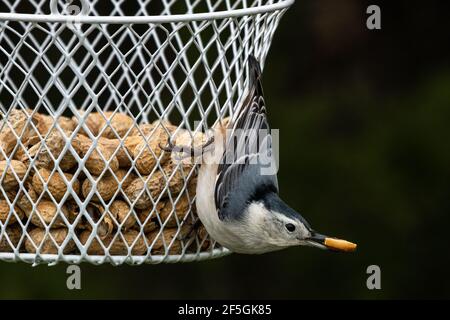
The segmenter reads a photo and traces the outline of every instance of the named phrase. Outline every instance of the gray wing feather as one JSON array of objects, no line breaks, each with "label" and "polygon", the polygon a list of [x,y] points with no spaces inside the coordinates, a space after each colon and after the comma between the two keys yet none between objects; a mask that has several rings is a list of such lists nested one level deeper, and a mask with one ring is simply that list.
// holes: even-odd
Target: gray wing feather
[{"label": "gray wing feather", "polygon": [[252,55],[249,59],[250,75],[250,86],[247,97],[235,120],[232,124],[232,132],[228,139],[222,160],[219,166],[215,189],[215,201],[220,219],[238,218],[244,210],[250,199],[258,193],[258,188],[267,188],[278,192],[277,175],[261,175],[261,169],[264,164],[260,161],[262,155],[271,155],[272,147],[272,141],[266,113],[261,81],[261,73],[258,62]]}]

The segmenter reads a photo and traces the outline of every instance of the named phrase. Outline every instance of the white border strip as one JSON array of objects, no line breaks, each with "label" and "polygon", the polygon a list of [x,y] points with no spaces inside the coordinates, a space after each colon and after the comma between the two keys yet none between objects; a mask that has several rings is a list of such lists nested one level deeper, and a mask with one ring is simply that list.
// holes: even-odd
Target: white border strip
[{"label": "white border strip", "polygon": [[256,7],[232,10],[228,11],[221,11],[205,13],[182,14],[170,15],[142,16],[71,16],[51,14],[47,15],[41,14],[0,13],[0,21],[15,21],[38,22],[58,22],[63,23],[68,21],[80,23],[93,24],[146,24],[150,23],[155,24],[159,24],[177,22],[201,21],[253,15],[281,10],[287,8],[293,4],[296,0],[283,0],[274,4],[264,5]]}]

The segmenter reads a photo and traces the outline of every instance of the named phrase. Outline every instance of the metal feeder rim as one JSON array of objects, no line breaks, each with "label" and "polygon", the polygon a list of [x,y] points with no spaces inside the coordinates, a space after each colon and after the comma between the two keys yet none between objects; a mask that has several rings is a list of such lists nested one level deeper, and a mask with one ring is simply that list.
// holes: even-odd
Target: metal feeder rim
[{"label": "metal feeder rim", "polygon": [[161,15],[139,16],[94,16],[82,15],[72,16],[57,14],[36,14],[10,13],[0,12],[0,21],[19,21],[41,23],[55,23],[74,22],[86,24],[159,24],[179,22],[205,21],[254,15],[283,10],[291,6],[296,0],[282,0],[276,3],[246,8],[213,12],[208,12],[181,14]]}]

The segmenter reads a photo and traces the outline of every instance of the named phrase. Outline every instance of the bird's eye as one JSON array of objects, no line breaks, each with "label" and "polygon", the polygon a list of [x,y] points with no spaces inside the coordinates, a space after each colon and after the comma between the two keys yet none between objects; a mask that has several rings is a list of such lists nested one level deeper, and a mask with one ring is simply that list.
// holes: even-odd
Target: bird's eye
[{"label": "bird's eye", "polygon": [[291,223],[289,223],[285,225],[286,229],[290,232],[296,231],[295,230],[295,226]]}]

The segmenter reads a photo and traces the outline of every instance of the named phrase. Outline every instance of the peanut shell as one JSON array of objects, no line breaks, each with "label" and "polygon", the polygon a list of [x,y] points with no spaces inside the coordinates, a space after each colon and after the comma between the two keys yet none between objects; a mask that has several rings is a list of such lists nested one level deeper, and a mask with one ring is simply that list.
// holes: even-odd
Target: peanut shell
[{"label": "peanut shell", "polygon": [[[145,176],[137,178],[124,190],[125,195],[134,206],[136,209],[145,209],[150,208],[153,204],[151,200],[156,201],[163,192],[166,185],[166,181],[169,180],[169,190],[173,196],[179,193],[183,189],[184,185],[183,175],[187,180],[188,169],[184,168],[179,168],[171,160],[163,167],[164,173],[160,170],[155,171],[151,176]],[[191,185],[196,183],[196,177],[191,176],[187,183]]]},{"label": "peanut shell", "polygon": [[155,241],[154,245],[152,247],[152,254],[166,254],[177,255],[182,253],[183,247],[189,244],[187,241],[183,241],[183,236],[186,236],[189,228],[189,226],[185,225],[181,227],[181,230],[177,236],[178,228],[164,229],[161,235],[159,230],[154,231],[148,234],[147,238],[150,245]]},{"label": "peanut shell", "polygon": [[[174,144],[178,147],[199,148],[203,145],[208,141],[206,135],[201,132],[198,132],[194,134],[187,130],[183,130],[176,134],[174,141]],[[184,166],[188,166],[192,167],[195,164],[193,159],[189,156],[186,156],[186,153],[182,151],[178,152],[173,152],[172,156],[172,160],[175,160],[175,162],[182,162]]]},{"label": "peanut shell", "polygon": [[152,203],[149,193],[155,202],[157,196],[159,195],[162,189],[162,175],[155,173],[147,183],[145,182],[148,177],[138,178],[134,180],[124,192],[129,201],[131,202],[134,208],[139,209],[146,209],[151,207]]},{"label": "peanut shell", "polygon": [[78,134],[72,141],[72,146],[77,153],[83,158],[89,153],[88,157],[85,163],[85,166],[90,173],[94,175],[98,175],[102,174],[105,170],[109,169],[113,172],[119,170],[119,163],[118,158],[114,155],[112,150],[108,147],[104,147],[101,143],[97,143],[96,147],[90,150],[91,146],[96,144],[84,135]]},{"label": "peanut shell", "polygon": [[77,124],[73,119],[63,116],[58,116],[56,119],[52,116],[40,114],[40,116],[37,124],[37,128],[41,136],[46,136],[49,131],[53,128],[54,131],[55,126],[56,128],[55,121],[56,121],[59,127],[64,131],[70,131],[70,132],[74,131],[77,125]]},{"label": "peanut shell", "polygon": [[[113,212],[105,212],[105,208],[99,204],[91,203],[87,207],[86,211],[92,219],[97,226],[97,233],[100,238],[103,239],[112,234],[115,226],[115,223],[112,218],[116,219],[118,217],[112,216]],[[85,228],[89,230],[93,230],[94,229],[90,222],[86,220],[85,224]]]},{"label": "peanut shell", "polygon": [[121,224],[121,228],[122,230],[126,230],[131,228],[136,225],[136,219],[134,213],[126,202],[121,200],[117,200],[113,202],[109,208],[109,210],[113,216],[117,218],[117,221]]},{"label": "peanut shell", "polygon": [[[44,141],[34,145],[30,150],[30,155],[36,155],[36,159],[35,164],[37,168],[46,168],[50,169],[54,167],[55,162],[53,159],[57,160],[60,156],[65,146],[67,140],[71,133],[67,131],[63,134],[56,129],[52,129]],[[59,167],[64,171],[68,171],[78,163],[68,149],[59,161]]]},{"label": "peanut shell", "polygon": [[163,168],[166,175],[167,179],[169,179],[169,188],[172,194],[172,195],[180,193],[184,186],[186,181],[187,188],[190,190],[192,195],[196,193],[192,191],[196,189],[197,178],[195,174],[190,174],[192,167],[189,165],[179,164],[171,159],[166,162]]},{"label": "peanut shell", "polygon": [[[119,187],[119,183],[121,183],[121,188],[126,189],[131,183],[135,179],[135,175],[131,173],[127,176],[127,171],[123,170],[119,170],[112,174],[108,174],[99,179],[99,178],[94,176],[93,179],[97,181],[95,185],[96,190],[102,200],[106,202],[110,200],[116,194]],[[82,189],[82,195],[86,198],[91,190],[92,186],[92,182],[88,179],[83,182]],[[98,194],[93,194],[91,200],[96,202],[100,201]]]},{"label": "peanut shell", "polygon": [[20,220],[22,220],[24,216],[24,213],[18,205],[13,206],[13,212],[11,209],[11,205],[9,204],[7,200],[2,199],[1,201],[0,199],[0,222],[4,224],[9,216],[10,218],[8,224],[9,225],[11,225],[17,222],[17,218]]},{"label": "peanut shell", "polygon": [[[9,167],[6,160],[2,160],[4,161],[0,161],[0,176],[1,178],[5,172],[5,174],[3,178],[1,184],[5,191],[10,191],[16,189],[18,186],[20,181],[24,179],[27,169],[27,167],[21,162],[17,160],[11,160]],[[18,179],[14,176],[17,175]]]},{"label": "peanut shell", "polygon": [[[28,109],[12,109],[6,117],[1,121],[0,130],[0,149],[8,156],[9,156],[19,141],[20,140],[22,143],[26,143],[30,137],[37,134],[36,130],[33,128],[32,123],[36,125],[39,120],[40,115],[36,114],[32,114],[32,110]],[[3,153],[0,152],[0,160],[5,160]],[[19,136],[19,140],[17,138]]]},{"label": "peanut shell", "polygon": [[[73,175],[68,173],[63,173],[68,181],[69,185],[66,185],[61,175],[56,171],[52,173],[49,169],[41,168],[35,174],[32,181],[34,189],[38,195],[43,194],[46,186],[48,191],[57,201],[60,201],[68,191],[68,186],[72,188],[72,189],[76,194],[80,194],[80,184],[77,179],[73,179]],[[46,192],[44,196],[49,197],[49,196]]]},{"label": "peanut shell", "polygon": [[20,194],[18,201],[17,202],[17,206],[21,208],[24,213],[29,212],[31,212],[33,208],[33,203],[36,203],[38,196],[35,191],[32,187],[30,182],[27,186],[27,188],[25,192],[21,189]]},{"label": "peanut shell", "polygon": [[50,225],[50,228],[68,227],[60,215],[63,214],[69,222],[69,223],[73,222],[74,218],[64,204],[61,208],[61,213],[58,211],[57,207],[52,201],[46,200],[41,200],[36,206],[36,210],[26,211],[25,213],[30,219],[32,224],[38,227],[43,228]]},{"label": "peanut shell", "polygon": [[[174,199],[175,202],[176,200],[175,209],[170,199],[161,199],[156,206],[156,210],[162,223],[166,228],[175,227],[184,220],[190,220],[188,215],[191,207],[188,195],[184,195],[179,199]],[[194,208],[196,204],[192,204],[192,208]]]},{"label": "peanut shell", "polygon": [[[0,252],[13,252],[13,249],[17,247],[19,243],[20,239],[22,235],[22,228],[16,225],[12,226],[10,226],[6,227],[6,230],[2,237],[0,234]],[[6,235],[8,236],[9,240],[8,242]],[[9,242],[10,240],[11,244]]]},{"label": "peanut shell", "polygon": [[[134,119],[127,115],[123,113],[105,112],[105,116],[110,123],[105,129],[102,134],[102,136],[107,138],[114,139],[118,136],[122,138],[126,135],[129,130],[133,127],[134,123]],[[107,125],[106,121],[103,125]]]},{"label": "peanut shell", "polygon": [[[15,151],[12,152],[14,152],[12,160],[18,160],[22,162],[23,162],[22,159],[25,158],[26,158],[26,151],[28,150],[27,145],[28,147],[28,143],[24,143],[23,145],[19,145]],[[24,165],[28,166],[27,164]]]},{"label": "peanut shell", "polygon": [[[68,230],[64,228],[51,229],[48,235],[45,229],[36,228],[28,232],[29,237],[26,238],[25,245],[26,251],[30,253],[36,253],[36,251],[41,245],[43,246],[39,249],[40,254],[58,254],[58,246],[61,246],[65,240],[68,236]],[[65,246],[63,250],[63,254],[68,254],[75,249],[75,243],[71,239]]]},{"label": "peanut shell", "polygon": [[[163,163],[168,159],[170,155],[159,147],[160,143],[163,146],[167,144],[169,138],[163,128],[159,127],[148,139],[141,139],[141,140],[132,151],[132,155],[135,160],[136,169],[143,175],[147,175],[151,173],[157,163],[159,158],[161,163]],[[162,154],[161,160],[160,158],[161,155]]]},{"label": "peanut shell", "polygon": [[[124,241],[120,235],[117,235],[113,241],[114,236],[112,235],[100,240],[96,237],[93,238],[87,249],[88,254],[93,255],[103,255],[107,252],[101,247],[100,241],[107,250],[109,246],[109,254],[114,255],[128,255],[128,247],[131,247],[131,255],[144,255],[147,251],[147,247],[144,236],[138,232],[134,230],[130,230],[123,233]],[[91,234],[91,231],[83,231],[80,236],[80,242],[83,244],[87,244],[88,239]]]},{"label": "peanut shell", "polygon": [[[91,112],[86,116],[85,120],[81,119],[81,122],[79,122],[76,116],[71,117],[74,123],[75,123],[77,127],[80,126],[80,133],[83,134],[87,135],[86,131],[82,125],[84,124],[87,128],[94,136],[98,136],[100,130],[104,125],[106,121],[104,117],[100,113],[96,112]],[[85,115],[86,111],[78,111],[80,118],[83,118]]]},{"label": "peanut shell", "polygon": [[[171,134],[177,129],[177,126],[173,125],[170,121],[166,120],[156,120],[151,123],[151,126],[156,127],[161,127],[163,128]],[[145,131],[147,125],[146,124],[142,124],[138,127],[142,128],[143,131]],[[150,127],[149,125],[148,127]]]},{"label": "peanut shell", "polygon": [[151,210],[149,209],[146,209],[142,210],[136,210],[138,220],[139,220],[140,224],[136,224],[135,229],[140,231],[142,227],[143,230],[145,234],[146,232],[146,234],[155,230],[158,228],[158,223],[154,215],[152,217],[148,218],[149,214],[150,216]]},{"label": "peanut shell", "polygon": [[128,154],[130,154],[133,158],[133,153],[135,149],[144,139],[143,137],[136,135],[134,136],[129,136],[125,139],[124,144]]},{"label": "peanut shell", "polygon": [[206,250],[210,249],[213,245],[213,240],[212,242],[211,238],[206,229],[203,225],[200,225],[197,231],[197,236],[200,243],[201,247],[202,250]]},{"label": "peanut shell", "polygon": [[108,149],[111,154],[115,154],[117,158],[119,163],[119,167],[123,167],[122,168],[131,166],[131,156],[126,150],[126,146],[121,146],[121,141],[118,139],[110,139],[102,137],[99,137],[99,142],[104,148]]}]

